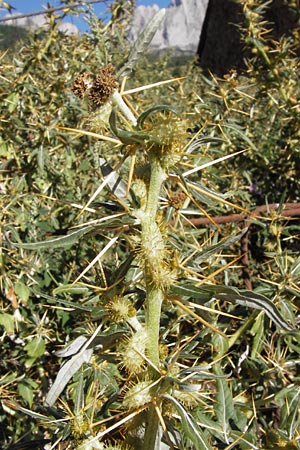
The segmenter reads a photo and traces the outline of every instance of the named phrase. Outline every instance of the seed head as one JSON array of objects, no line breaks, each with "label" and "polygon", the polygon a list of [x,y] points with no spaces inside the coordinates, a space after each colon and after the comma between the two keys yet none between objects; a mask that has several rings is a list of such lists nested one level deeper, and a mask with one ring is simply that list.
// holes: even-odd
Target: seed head
[{"label": "seed head", "polygon": [[83,72],[85,73],[80,74],[75,80],[73,84],[72,90],[76,96],[77,95],[80,99],[82,99],[86,91],[92,87],[93,85],[93,80],[91,76],[88,72]]},{"label": "seed head", "polygon": [[101,106],[106,103],[106,102],[111,96],[118,85],[116,79],[114,75],[114,68],[112,64],[109,64],[103,68],[97,76],[89,92],[89,98],[92,103],[97,106]]}]

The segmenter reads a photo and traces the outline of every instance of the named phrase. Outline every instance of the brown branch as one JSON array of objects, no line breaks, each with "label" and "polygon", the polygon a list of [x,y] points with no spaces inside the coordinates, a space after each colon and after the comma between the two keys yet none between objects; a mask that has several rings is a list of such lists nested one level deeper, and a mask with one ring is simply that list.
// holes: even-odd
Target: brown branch
[{"label": "brown branch", "polygon": [[247,230],[244,234],[241,239],[241,249],[242,257],[240,261],[242,265],[242,276],[244,280],[246,290],[252,290],[251,274],[250,270],[249,253],[249,241],[250,227],[248,222],[244,220],[244,224],[243,228],[249,227],[248,228]]},{"label": "brown branch", "polygon": [[[258,206],[247,214],[244,213],[240,214],[235,214],[220,216],[212,217],[213,222],[217,224],[237,222],[243,221],[247,219],[254,219],[260,217],[265,213],[267,213],[270,211],[275,211],[281,206],[282,210],[280,216],[288,218],[290,220],[294,220],[300,216],[300,203],[288,203],[281,205],[275,203],[274,204]],[[197,227],[203,225],[211,225],[212,221],[207,218],[193,218],[186,222],[191,223]]]},{"label": "brown branch", "polygon": [[86,0],[83,2],[79,2],[68,5],[64,5],[62,6],[49,8],[29,13],[20,14],[13,14],[9,17],[0,18],[0,23],[3,22],[11,21],[16,20],[22,18],[26,18],[40,15],[44,15],[52,13],[57,11],[70,9],[74,9],[78,7],[96,3],[106,3],[106,0]]},{"label": "brown branch", "polygon": [[282,205],[278,204],[262,205],[255,208],[247,214],[234,214],[223,216],[212,217],[212,221],[206,218],[193,218],[188,221],[197,227],[213,224],[212,222],[217,224],[237,222],[243,222],[243,228],[248,228],[248,229],[241,239],[241,250],[242,256],[241,260],[242,266],[242,274],[244,281],[246,290],[252,290],[251,274],[250,270],[249,253],[249,237],[250,233],[251,219],[259,218],[264,215],[281,208],[280,214],[277,218],[285,218],[288,220],[295,220],[300,218],[300,203],[287,203]]}]

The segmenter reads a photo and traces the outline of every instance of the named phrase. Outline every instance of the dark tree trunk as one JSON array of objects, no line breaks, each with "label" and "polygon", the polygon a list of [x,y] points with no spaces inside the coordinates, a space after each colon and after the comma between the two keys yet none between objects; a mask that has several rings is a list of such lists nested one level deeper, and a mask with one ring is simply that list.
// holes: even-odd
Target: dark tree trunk
[{"label": "dark tree trunk", "polygon": [[[207,11],[202,30],[198,49],[199,63],[205,71],[210,71],[217,75],[221,76],[233,69],[240,71],[245,70],[245,58],[251,57],[251,52],[246,47],[242,39],[242,33],[240,28],[246,28],[246,22],[242,6],[242,2],[239,3],[233,0],[209,0]],[[265,18],[268,22],[272,22],[272,38],[277,40],[284,34],[290,33],[292,29],[296,27],[299,17],[295,17],[289,8],[287,0],[274,0],[267,9]]]}]

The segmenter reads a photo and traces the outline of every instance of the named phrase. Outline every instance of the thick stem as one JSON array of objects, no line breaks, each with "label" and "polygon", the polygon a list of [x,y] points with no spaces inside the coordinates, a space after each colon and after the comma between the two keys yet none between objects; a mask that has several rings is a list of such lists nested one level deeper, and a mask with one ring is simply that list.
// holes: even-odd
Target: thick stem
[{"label": "thick stem", "polygon": [[[147,340],[147,355],[150,361],[158,368],[159,366],[159,335],[160,325],[161,307],[164,295],[162,289],[158,288],[154,286],[147,286],[147,300],[146,318]],[[155,372],[153,368],[149,368],[151,373]]]},{"label": "thick stem", "polygon": [[[165,253],[164,248],[164,244],[160,229],[156,222],[156,215],[159,203],[159,196],[162,184],[166,177],[165,173],[159,162],[156,158],[151,158],[151,174],[146,209],[141,220],[142,232],[142,242],[143,252],[145,259],[146,303],[146,326],[148,338],[148,343],[147,347],[149,360],[157,367],[159,367],[159,335],[161,308],[164,294],[159,277],[160,268],[164,261]],[[149,369],[153,374],[153,369]]]},{"label": "thick stem", "polygon": [[[159,196],[162,184],[167,177],[157,158],[150,158],[151,168],[150,182],[148,192],[146,208],[141,214],[141,245],[143,250],[144,262],[144,268],[146,287],[146,313],[147,347],[147,356],[153,365],[149,367],[149,375],[153,379],[159,376],[155,368],[159,368],[160,364],[159,349],[159,339],[161,308],[164,296],[164,290],[161,281],[160,270],[164,263],[165,253],[165,248],[163,238],[159,227],[156,221],[156,216],[159,203]],[[156,440],[158,439],[159,425],[158,417],[153,406],[149,408],[144,440],[144,450],[154,450],[156,447]]]},{"label": "thick stem", "polygon": [[151,174],[147,201],[146,212],[151,220],[155,222],[156,213],[158,208],[159,202],[159,197],[162,184],[166,178],[166,174],[164,170],[161,166],[159,160],[156,158],[150,158],[151,170]]},{"label": "thick stem", "polygon": [[146,428],[144,440],[143,450],[152,450],[156,449],[156,443],[157,439],[159,439],[158,435],[159,429],[159,422],[154,406],[151,406],[148,412]]}]

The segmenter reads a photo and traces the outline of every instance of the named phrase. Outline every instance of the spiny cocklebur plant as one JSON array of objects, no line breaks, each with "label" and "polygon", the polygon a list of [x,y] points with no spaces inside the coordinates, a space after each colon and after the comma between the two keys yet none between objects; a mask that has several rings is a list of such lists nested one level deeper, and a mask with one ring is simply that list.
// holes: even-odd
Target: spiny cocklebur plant
[{"label": "spiny cocklebur plant", "polygon": [[[82,237],[95,239],[96,254],[83,272],[79,272],[72,284],[61,284],[49,295],[36,288],[36,293],[51,304],[57,303],[80,314],[72,341],[55,355],[69,360],[61,367],[46,397],[43,413],[19,409],[54,428],[56,445],[68,439],[72,446],[80,450],[129,448],[150,450],[155,449],[210,449],[217,447],[259,448],[260,439],[257,435],[259,399],[243,392],[239,381],[234,385],[247,353],[243,352],[236,359],[234,350],[245,343],[243,339],[248,332],[250,337],[255,327],[262,331],[264,322],[273,323],[293,342],[293,317],[280,314],[274,304],[260,293],[238,290],[228,284],[220,285],[220,275],[233,269],[240,258],[234,253],[222,253],[225,248],[233,249],[244,233],[243,229],[223,237],[211,217],[212,229],[198,230],[193,227],[192,218],[198,214],[208,216],[202,204],[215,202],[229,209],[242,209],[230,202],[227,195],[222,195],[202,185],[197,176],[200,171],[216,162],[212,161],[195,167],[192,162],[195,152],[201,152],[201,145],[220,145],[220,138],[198,134],[190,140],[187,131],[191,126],[184,113],[167,104],[153,106],[138,115],[125,101],[118,84],[128,74],[163,19],[164,11],[160,11],[147,26],[130,53],[126,65],[115,74],[113,66],[109,63],[94,74],[86,71],[75,79],[73,92],[93,107],[88,123],[93,131],[74,130],[81,135],[85,133],[98,139],[93,149],[100,163],[103,181],[81,211],[80,218],[100,205],[103,216],[82,224],[66,235],[39,242],[14,245],[30,250],[74,245]],[[110,189],[114,201],[98,199],[105,187]],[[247,307],[256,311],[241,321]],[[220,163],[235,154],[217,159]],[[238,310],[227,311],[232,303]],[[259,333],[262,340],[269,336]],[[59,408],[54,407],[60,396]]]}]

